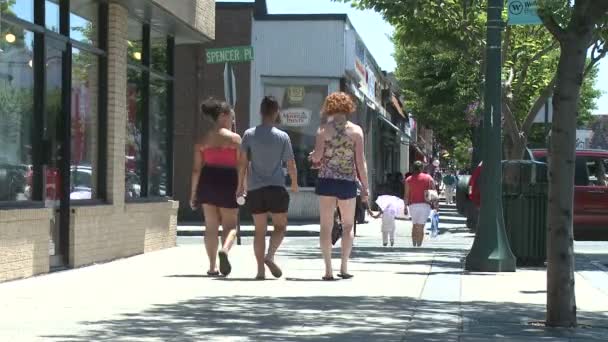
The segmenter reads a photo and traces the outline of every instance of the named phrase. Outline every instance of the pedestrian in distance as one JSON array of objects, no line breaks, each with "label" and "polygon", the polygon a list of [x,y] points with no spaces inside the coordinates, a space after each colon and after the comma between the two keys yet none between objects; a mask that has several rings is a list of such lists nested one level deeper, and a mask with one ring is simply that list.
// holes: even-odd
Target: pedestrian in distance
[{"label": "pedestrian in distance", "polygon": [[[233,111],[227,103],[210,98],[202,104],[201,109],[204,116],[212,122],[212,129],[197,141],[194,148],[192,180],[190,204],[193,210],[202,208],[205,226],[204,242],[209,261],[209,268],[207,272],[208,276],[229,275],[232,268],[228,258],[228,254],[235,241],[238,216],[238,206],[236,200],[238,181],[238,152],[241,142],[240,136],[230,130],[234,120]],[[218,238],[220,224],[222,228],[222,247],[218,253]],[[219,273],[216,266],[217,255],[219,258]]]},{"label": "pedestrian in distance", "polygon": [[348,263],[353,243],[353,231],[357,192],[357,178],[361,183],[360,195],[362,203],[368,203],[368,190],[367,167],[364,152],[364,140],[362,128],[348,120],[349,115],[355,111],[356,107],[350,96],[342,92],[337,92],[329,95],[325,100],[322,110],[322,115],[326,117],[326,123],[321,124],[317,134],[314,151],[309,155],[314,167],[319,169],[316,193],[319,197],[321,230],[320,235],[320,245],[325,265],[325,273],[322,280],[334,280],[331,256],[332,252],[332,245],[331,236],[336,206],[340,209],[342,220],[341,263],[339,277],[346,279],[354,277],[348,272]]},{"label": "pedestrian in distance", "polygon": [[457,180],[456,176],[454,175],[454,171],[448,171],[450,172],[446,174],[443,179],[443,183],[445,186],[445,194],[446,202],[449,206],[449,204],[453,204],[454,200],[455,192],[456,188]]},{"label": "pedestrian in distance", "polygon": [[431,206],[438,198],[429,198],[430,191],[435,191],[435,186],[433,178],[429,175],[422,172],[423,168],[422,162],[417,161],[413,164],[412,171],[412,175],[406,179],[404,195],[405,208],[404,213],[411,216],[413,226],[412,231],[412,242],[415,247],[420,247],[424,239],[424,228],[431,212]]},{"label": "pedestrian in distance", "polygon": [[[267,96],[261,102],[260,111],[263,123],[256,127],[248,129],[244,134],[241,146],[241,163],[239,169],[239,185],[237,193],[239,197],[246,193],[247,204],[253,216],[255,228],[254,241],[254,250],[257,263],[257,272],[256,279],[265,280],[266,265],[273,276],[279,279],[282,275],[282,271],[275,261],[275,254],[283,241],[287,228],[290,197],[285,187],[285,176],[282,165],[286,163],[291,182],[291,193],[298,192],[296,163],[290,139],[287,133],[275,127],[279,114],[279,104],[273,96]],[[274,228],[270,240],[266,253],[266,237],[268,222],[268,216],[270,214]]]}]

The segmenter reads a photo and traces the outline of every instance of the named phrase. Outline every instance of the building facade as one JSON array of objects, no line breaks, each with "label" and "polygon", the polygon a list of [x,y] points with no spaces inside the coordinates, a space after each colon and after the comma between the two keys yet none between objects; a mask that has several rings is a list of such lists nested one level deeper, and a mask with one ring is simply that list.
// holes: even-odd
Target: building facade
[{"label": "building facade", "polygon": [[174,246],[178,204],[170,199],[173,193],[173,138],[175,49],[184,44],[204,43],[214,38],[215,3],[209,0],[170,1],[166,0],[21,0],[0,2],[0,281],[22,278],[59,269],[77,267]]}]

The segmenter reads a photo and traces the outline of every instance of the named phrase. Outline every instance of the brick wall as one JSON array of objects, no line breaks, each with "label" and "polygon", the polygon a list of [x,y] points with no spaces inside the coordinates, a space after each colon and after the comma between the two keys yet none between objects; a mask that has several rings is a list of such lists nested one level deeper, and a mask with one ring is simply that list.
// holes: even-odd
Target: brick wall
[{"label": "brick wall", "polygon": [[21,209],[17,210],[0,210],[0,282],[15,279],[23,278],[47,272],[49,271],[49,254],[50,224],[53,213],[51,209],[34,209],[28,210]]},{"label": "brick wall", "polygon": [[215,0],[151,0],[154,2],[193,27],[207,36],[212,39],[215,37],[215,27],[214,23],[215,17]]}]

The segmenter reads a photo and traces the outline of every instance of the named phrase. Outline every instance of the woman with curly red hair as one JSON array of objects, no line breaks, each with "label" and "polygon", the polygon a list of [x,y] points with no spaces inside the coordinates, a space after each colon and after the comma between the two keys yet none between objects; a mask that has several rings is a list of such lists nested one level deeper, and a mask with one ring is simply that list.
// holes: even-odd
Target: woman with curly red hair
[{"label": "woman with curly red hair", "polygon": [[367,203],[368,191],[367,166],[364,153],[364,139],[361,127],[349,121],[348,116],[354,112],[356,108],[351,96],[343,92],[337,92],[329,95],[325,100],[322,110],[327,122],[321,125],[317,134],[315,148],[310,157],[314,165],[319,169],[319,173],[316,193],[319,197],[321,230],[320,237],[320,245],[325,264],[325,274],[322,280],[334,280],[331,260],[332,244],[331,234],[334,221],[334,214],[337,205],[341,213],[343,230],[342,239],[342,254],[340,272],[338,276],[344,279],[348,279],[353,277],[348,271],[348,261],[352,249],[354,220],[357,194],[357,179],[361,184],[361,200]]}]

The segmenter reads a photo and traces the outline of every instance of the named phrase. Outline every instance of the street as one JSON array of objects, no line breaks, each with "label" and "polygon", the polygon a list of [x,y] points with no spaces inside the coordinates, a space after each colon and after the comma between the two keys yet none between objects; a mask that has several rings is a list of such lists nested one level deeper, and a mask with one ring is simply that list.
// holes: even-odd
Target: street
[{"label": "street", "polygon": [[278,280],[254,281],[255,265],[250,237],[243,237],[243,246],[236,246],[231,254],[233,273],[227,278],[210,278],[203,275],[207,266],[201,237],[180,237],[175,248],[98,265],[0,284],[0,341],[376,341],[536,341],[540,339],[551,341],[603,341],[608,331],[608,273],[594,264],[608,261],[608,242],[576,242],[578,258],[577,288],[578,318],[582,327],[575,331],[547,329],[533,323],[544,320],[545,302],[545,269],[520,269],[515,273],[463,273],[462,261],[473,240],[452,208],[442,212],[441,234],[435,239],[428,238],[421,248],[410,248],[409,221],[398,221],[398,237],[394,248],[381,247],[378,220],[359,227],[350,269],[355,276],[352,280],[321,282],[322,266],[317,237],[287,237],[277,259],[284,271],[284,278]]}]

